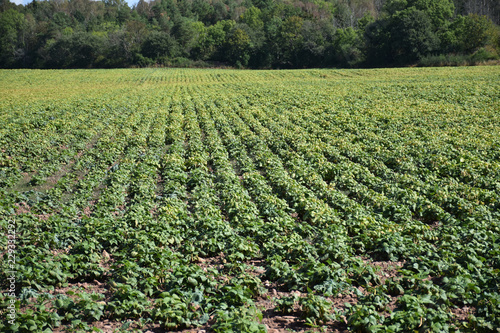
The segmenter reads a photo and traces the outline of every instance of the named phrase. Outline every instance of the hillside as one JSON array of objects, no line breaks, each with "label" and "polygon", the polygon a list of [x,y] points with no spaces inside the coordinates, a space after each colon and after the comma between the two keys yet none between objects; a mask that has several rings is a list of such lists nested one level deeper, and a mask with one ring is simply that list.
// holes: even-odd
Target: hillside
[{"label": "hillside", "polygon": [[493,0],[388,0],[294,0],[286,1],[254,0],[199,0],[179,1],[171,0],[141,1],[131,9],[124,0],[97,1],[85,0],[62,0],[34,1],[25,6],[17,6],[7,0],[0,0],[0,68],[93,68],[161,66],[189,67],[223,66],[257,68],[364,67],[420,65],[449,65],[471,64],[499,58],[500,50],[500,2]]}]

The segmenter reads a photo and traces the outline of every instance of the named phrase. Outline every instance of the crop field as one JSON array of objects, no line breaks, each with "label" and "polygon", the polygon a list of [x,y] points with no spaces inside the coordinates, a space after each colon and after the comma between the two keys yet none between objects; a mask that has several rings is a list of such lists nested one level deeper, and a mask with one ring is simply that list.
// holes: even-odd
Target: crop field
[{"label": "crop field", "polygon": [[40,71],[28,70],[0,71],[0,332],[33,332],[134,331],[153,332],[500,332],[500,67],[349,70],[241,71],[236,70],[146,69]]}]

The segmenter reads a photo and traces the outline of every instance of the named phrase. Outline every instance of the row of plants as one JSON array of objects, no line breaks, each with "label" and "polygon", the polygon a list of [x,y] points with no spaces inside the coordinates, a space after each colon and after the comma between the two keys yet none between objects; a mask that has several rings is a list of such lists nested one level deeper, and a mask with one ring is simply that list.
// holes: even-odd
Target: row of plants
[{"label": "row of plants", "polygon": [[[0,331],[95,331],[105,321],[124,331],[158,329],[169,331],[200,329],[217,332],[265,332],[283,317],[294,318],[296,330],[332,330],[337,327],[353,331],[388,332],[427,331],[451,332],[464,331],[494,332],[498,326],[500,238],[498,140],[498,86],[495,69],[405,69],[362,71],[290,71],[270,72],[169,70],[62,72],[58,79],[54,73],[25,72],[18,80],[41,80],[39,95],[27,96],[22,90],[0,103],[1,149],[0,224],[4,230],[9,220],[16,220],[16,319],[13,325],[7,321],[9,311],[7,233],[0,238],[1,264]],[[59,86],[59,95],[49,93]]]}]

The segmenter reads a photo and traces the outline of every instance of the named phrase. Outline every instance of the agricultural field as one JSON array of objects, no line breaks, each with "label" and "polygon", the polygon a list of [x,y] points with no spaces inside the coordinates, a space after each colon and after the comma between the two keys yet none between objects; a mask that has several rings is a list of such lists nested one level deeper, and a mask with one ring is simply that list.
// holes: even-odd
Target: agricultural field
[{"label": "agricultural field", "polygon": [[81,332],[85,331],[206,332],[500,332],[500,67],[351,70],[240,71],[236,70],[143,69],[42,71],[28,70],[0,71],[0,314],[0,332]]}]

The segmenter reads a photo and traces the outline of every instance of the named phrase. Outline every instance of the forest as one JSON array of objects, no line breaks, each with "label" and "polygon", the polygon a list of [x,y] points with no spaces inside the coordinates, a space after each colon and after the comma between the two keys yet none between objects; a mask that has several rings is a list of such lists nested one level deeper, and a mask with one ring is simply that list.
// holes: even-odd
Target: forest
[{"label": "forest", "polygon": [[324,67],[347,68],[374,67],[462,65],[498,60],[500,52],[500,2],[496,0],[246,0],[170,0],[140,1],[131,8],[124,0],[65,0],[33,1],[26,5],[17,5],[7,0],[0,0],[0,68],[111,68],[156,66],[189,67],[283,68],[313,68]]}]

